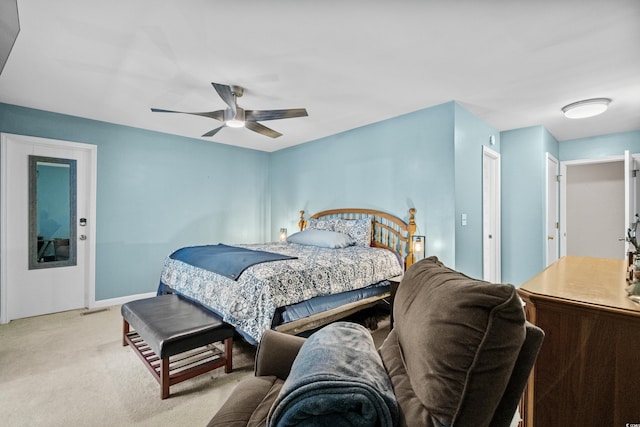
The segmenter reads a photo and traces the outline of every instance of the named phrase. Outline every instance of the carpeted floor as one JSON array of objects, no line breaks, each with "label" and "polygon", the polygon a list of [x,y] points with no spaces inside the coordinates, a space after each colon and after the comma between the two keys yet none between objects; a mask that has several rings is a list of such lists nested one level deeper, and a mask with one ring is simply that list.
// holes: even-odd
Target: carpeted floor
[{"label": "carpeted floor", "polygon": [[[0,325],[0,426],[204,426],[216,412],[242,377],[253,374],[254,347],[238,339],[234,345],[234,371],[228,375],[219,369],[171,387],[171,398],[164,400],[159,399],[159,385],[130,348],[121,346],[122,323],[119,305],[100,311],[79,310],[11,321],[8,325]],[[373,334],[378,346],[388,332],[388,319],[380,322],[379,327]]]}]

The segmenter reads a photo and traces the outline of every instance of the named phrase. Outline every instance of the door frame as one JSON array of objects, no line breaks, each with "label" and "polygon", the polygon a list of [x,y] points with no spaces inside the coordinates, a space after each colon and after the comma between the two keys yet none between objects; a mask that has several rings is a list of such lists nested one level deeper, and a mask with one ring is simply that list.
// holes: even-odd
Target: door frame
[{"label": "door frame", "polygon": [[[558,199],[559,181],[558,176],[560,173],[559,161],[547,151],[545,158],[545,185],[545,201],[546,205],[545,214],[545,226],[543,238],[545,242],[545,265],[548,266],[557,260],[560,252],[559,225],[559,207]],[[555,162],[555,193],[556,199],[555,208],[556,206],[555,213],[551,212],[549,203],[550,199],[549,188],[550,188],[549,175],[549,162]],[[555,217],[555,221],[558,225],[555,230],[553,236],[550,236],[548,228],[551,214]],[[555,252],[557,258],[554,259],[550,257],[549,248],[549,240],[554,240],[556,249]]]},{"label": "door frame", "polygon": [[84,284],[84,292],[85,306],[92,309],[95,305],[95,265],[96,243],[96,201],[97,179],[97,145],[6,133],[0,133],[0,323],[9,323],[8,310],[10,296],[8,292],[6,257],[1,254],[8,254],[8,243],[5,238],[9,226],[6,213],[8,211],[7,194],[8,189],[7,162],[9,161],[7,151],[7,139],[21,142],[50,147],[58,147],[63,149],[86,150],[89,154],[89,181],[86,186],[89,190],[87,220],[92,226],[86,229],[88,250],[85,270],[87,278]]},{"label": "door frame", "polygon": [[[495,263],[496,274],[495,283],[501,282],[501,159],[499,153],[483,145],[483,195],[482,193],[483,229],[482,241],[483,247],[483,280],[493,279],[488,277],[487,266],[490,263]],[[494,185],[491,193],[495,196],[493,200],[488,200],[488,195],[484,193],[485,184],[485,175],[484,166],[486,159],[495,162],[495,168]],[[491,240],[493,240],[495,245],[495,253],[487,253],[487,248],[492,246],[488,236],[487,218],[484,217],[488,211],[494,220],[496,228],[493,232],[494,236]]]},{"label": "door frame", "polygon": [[560,257],[566,256],[567,246],[567,202],[566,198],[567,192],[567,184],[566,180],[567,174],[567,167],[570,166],[617,162],[624,162],[626,156],[622,155],[623,156],[610,156],[592,159],[584,159],[565,161],[560,161],[560,229]]}]

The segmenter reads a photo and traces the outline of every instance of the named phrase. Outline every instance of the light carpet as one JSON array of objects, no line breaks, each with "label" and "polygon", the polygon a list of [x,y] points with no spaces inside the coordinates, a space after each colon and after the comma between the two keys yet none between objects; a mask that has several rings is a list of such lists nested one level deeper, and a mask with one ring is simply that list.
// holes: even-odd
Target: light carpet
[{"label": "light carpet", "polygon": [[[0,426],[204,426],[217,411],[241,379],[252,374],[255,349],[238,338],[234,344],[232,373],[226,374],[222,368],[172,386],[170,398],[161,401],[159,385],[130,348],[122,346],[122,321],[119,305],[103,310],[78,310],[12,321],[8,324],[0,326]],[[379,328],[372,334],[378,346],[388,332],[388,319],[380,321]]]}]

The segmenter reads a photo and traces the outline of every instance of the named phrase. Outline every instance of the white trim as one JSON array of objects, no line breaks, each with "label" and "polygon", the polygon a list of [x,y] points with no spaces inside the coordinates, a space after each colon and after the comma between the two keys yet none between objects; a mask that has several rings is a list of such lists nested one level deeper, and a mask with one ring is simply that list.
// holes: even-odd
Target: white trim
[{"label": "white trim", "polygon": [[93,308],[99,308],[119,305],[136,300],[154,297],[158,294],[155,292],[151,292],[149,293],[139,294],[103,300],[95,301]]},{"label": "white trim", "polygon": [[88,240],[93,243],[89,247],[89,263],[87,267],[88,279],[87,291],[85,295],[86,300],[85,302],[88,308],[93,308],[95,305],[95,282],[96,276],[95,272],[96,268],[96,246],[97,212],[97,146],[93,145],[83,144],[89,149],[91,173],[89,178],[90,180],[89,185],[91,197],[89,201],[89,219],[91,226],[88,231]]},{"label": "white trim", "polygon": [[[550,260],[548,236],[549,214],[549,182],[547,182],[549,175],[549,160],[555,163],[555,172],[556,178],[559,174],[559,162],[555,157],[548,152],[546,152],[545,161],[545,221],[543,229],[543,241],[545,245],[545,266],[548,266],[556,260]],[[560,231],[559,227],[556,231],[555,236],[551,236],[555,239],[556,249],[556,255],[559,255],[560,251],[559,245],[560,245]],[[557,177],[556,180],[556,218],[560,223],[559,219],[558,210],[559,206],[557,197],[559,188]]]},{"label": "white trim", "polygon": [[624,161],[624,154],[619,156],[609,156],[600,158],[588,159],[583,159],[563,161],[562,160],[561,164],[568,165],[574,165],[603,163],[620,161]]},{"label": "white trim", "polygon": [[7,281],[7,267],[5,264],[5,256],[8,252],[6,239],[4,237],[7,233],[8,228],[6,211],[7,211],[7,203],[6,199],[7,195],[7,153],[6,134],[2,133],[0,136],[0,324],[8,323],[8,311],[7,290],[5,285]]}]

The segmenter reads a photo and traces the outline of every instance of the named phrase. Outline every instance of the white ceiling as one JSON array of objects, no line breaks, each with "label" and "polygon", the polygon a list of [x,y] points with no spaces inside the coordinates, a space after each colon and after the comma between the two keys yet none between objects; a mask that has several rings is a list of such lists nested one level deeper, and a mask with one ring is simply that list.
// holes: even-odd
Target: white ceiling
[{"label": "white ceiling", "polygon": [[[221,124],[213,119],[179,114],[151,113],[150,107],[187,111],[210,111],[226,108],[209,82],[242,85],[247,90],[238,103],[245,109],[307,108],[309,117],[262,122],[285,135],[275,140],[244,129],[224,129],[212,138],[216,142],[267,151],[273,151],[454,100],[500,131],[543,124],[559,141],[640,129],[640,0],[395,0],[279,0],[275,1],[153,0],[18,0],[21,30],[0,78],[0,102],[24,106],[196,138]],[[613,100],[608,111],[599,117],[581,120],[564,119],[560,107],[578,100],[605,96]]]}]

